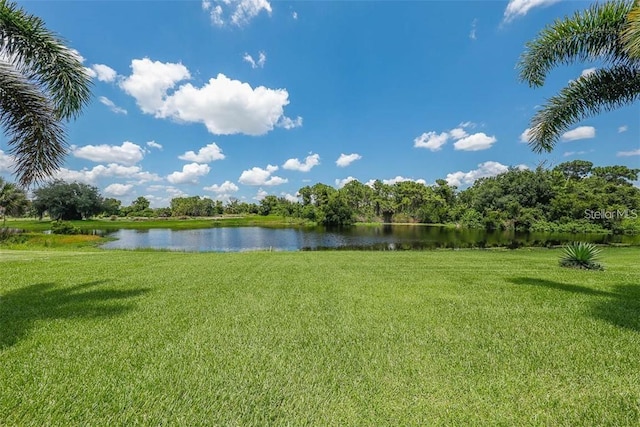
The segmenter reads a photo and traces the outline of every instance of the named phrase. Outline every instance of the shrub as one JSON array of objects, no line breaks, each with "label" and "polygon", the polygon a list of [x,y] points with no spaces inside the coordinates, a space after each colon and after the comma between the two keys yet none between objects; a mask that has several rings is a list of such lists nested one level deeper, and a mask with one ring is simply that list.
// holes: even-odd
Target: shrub
[{"label": "shrub", "polygon": [[415,218],[410,215],[406,213],[395,213],[392,218],[392,222],[397,223],[414,223],[416,222]]},{"label": "shrub", "polygon": [[481,214],[474,209],[468,209],[461,215],[460,220],[460,224],[467,228],[473,228],[480,229],[484,228],[483,218]]},{"label": "shrub", "polygon": [[16,240],[16,236],[21,236],[21,233],[22,234],[20,230],[4,227],[0,227],[0,242],[5,243],[10,243],[15,241]]},{"label": "shrub", "polygon": [[560,266],[565,267],[585,269],[596,270],[603,270],[602,265],[596,262],[599,259],[600,251],[594,244],[583,242],[572,242],[564,247],[563,255],[560,260]]},{"label": "shrub", "polygon": [[80,233],[80,229],[76,227],[72,224],[68,222],[64,221],[53,221],[51,227],[52,233],[57,234],[72,235]]}]

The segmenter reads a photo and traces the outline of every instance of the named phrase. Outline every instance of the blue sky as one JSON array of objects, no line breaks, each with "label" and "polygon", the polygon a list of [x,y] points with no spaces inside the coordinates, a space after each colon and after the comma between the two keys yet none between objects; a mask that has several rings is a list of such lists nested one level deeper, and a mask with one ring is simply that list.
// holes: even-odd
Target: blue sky
[{"label": "blue sky", "polygon": [[[115,197],[127,204],[138,196],[148,197],[154,207],[167,206],[172,197],[200,195],[223,200],[233,197],[253,203],[268,194],[293,198],[300,187],[320,182],[338,187],[354,177],[364,183],[377,178],[389,183],[407,178],[432,184],[440,177],[463,189],[482,176],[494,175],[514,166],[534,168],[541,162],[551,165],[580,158],[601,165],[620,164],[640,168],[640,112],[636,104],[577,123],[550,154],[534,154],[522,140],[530,119],[538,107],[570,81],[599,64],[581,63],[555,69],[541,89],[519,82],[515,66],[526,42],[553,20],[589,6],[589,2],[541,0],[483,1],[316,1],[292,2],[260,0],[191,1],[20,1],[21,6],[40,17],[78,51],[93,79],[93,99],[82,115],[68,126],[68,141],[72,149],[58,178],[97,185],[104,197]],[[10,180],[10,162],[4,137],[0,142],[0,173]]]}]

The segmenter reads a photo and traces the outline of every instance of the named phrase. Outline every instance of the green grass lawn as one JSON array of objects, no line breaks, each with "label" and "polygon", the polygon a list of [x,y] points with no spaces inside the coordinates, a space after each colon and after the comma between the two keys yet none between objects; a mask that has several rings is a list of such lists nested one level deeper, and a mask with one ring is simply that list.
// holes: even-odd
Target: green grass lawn
[{"label": "green grass lawn", "polygon": [[0,425],[308,425],[312,426],[393,425],[636,425],[640,424],[640,248],[608,248],[603,250],[603,273],[558,268],[559,250],[534,249],[403,252],[320,252],[188,253],[84,250],[0,251]]}]

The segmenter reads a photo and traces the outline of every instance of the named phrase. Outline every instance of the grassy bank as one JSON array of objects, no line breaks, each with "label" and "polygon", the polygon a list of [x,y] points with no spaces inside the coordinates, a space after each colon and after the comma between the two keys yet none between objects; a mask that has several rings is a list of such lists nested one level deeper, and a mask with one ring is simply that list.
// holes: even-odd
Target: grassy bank
[{"label": "grassy bank", "polygon": [[23,250],[41,250],[45,249],[56,250],[82,249],[87,250],[95,249],[100,244],[110,240],[110,238],[84,234],[70,235],[47,234],[35,232],[29,232],[16,234],[0,240],[0,250],[4,249]]},{"label": "grassy bank", "polygon": [[539,249],[508,251],[350,252],[189,254],[161,252],[77,251],[0,251],[0,425],[430,425],[437,424],[570,425],[637,425],[640,421],[640,250],[636,248],[606,248],[603,252],[604,272],[568,270],[556,266],[560,251]]},{"label": "grassy bank", "polygon": [[[177,229],[192,229],[218,227],[245,226],[283,226],[312,225],[300,219],[275,216],[247,215],[249,216],[229,216],[198,218],[117,218],[113,220],[109,218],[67,221],[81,230],[150,229],[156,228]],[[11,219],[6,220],[6,227],[20,229],[28,231],[45,231],[51,229],[51,220],[47,219],[40,220],[32,219]]]}]

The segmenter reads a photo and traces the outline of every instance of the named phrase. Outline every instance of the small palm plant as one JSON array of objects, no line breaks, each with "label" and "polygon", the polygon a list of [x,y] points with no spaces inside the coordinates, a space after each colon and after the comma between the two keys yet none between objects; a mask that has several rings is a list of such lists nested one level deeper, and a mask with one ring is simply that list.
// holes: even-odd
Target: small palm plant
[{"label": "small palm plant", "polygon": [[566,267],[595,270],[604,270],[603,266],[597,262],[601,251],[593,243],[579,242],[573,242],[568,244],[564,248],[563,255],[560,260],[560,266]]}]

